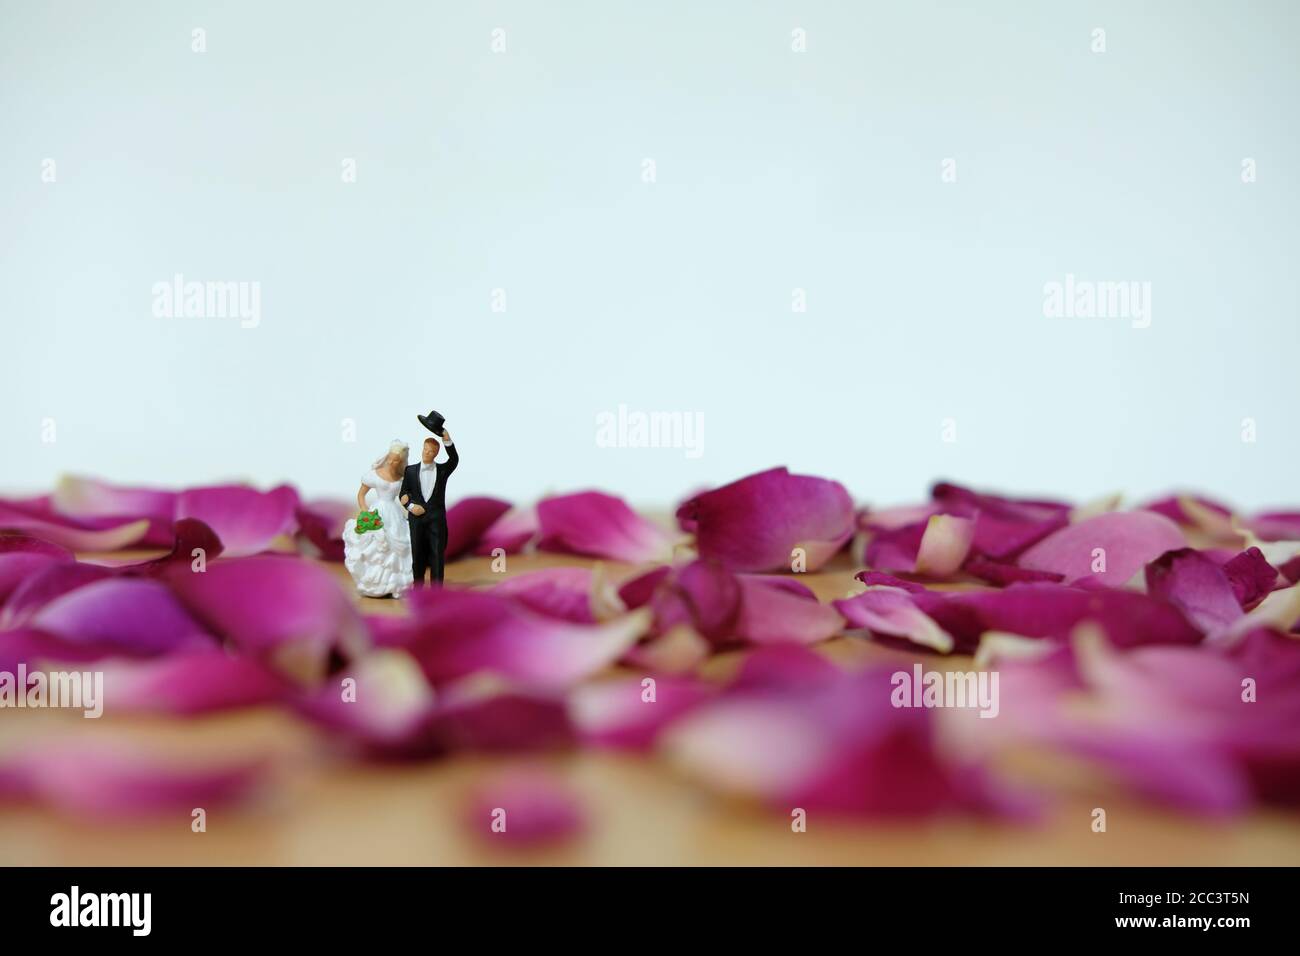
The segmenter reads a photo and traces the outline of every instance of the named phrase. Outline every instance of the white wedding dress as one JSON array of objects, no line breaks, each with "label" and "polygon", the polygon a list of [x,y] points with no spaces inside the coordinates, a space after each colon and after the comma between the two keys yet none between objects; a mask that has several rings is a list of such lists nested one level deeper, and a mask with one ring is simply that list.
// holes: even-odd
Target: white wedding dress
[{"label": "white wedding dress", "polygon": [[386,481],[373,470],[362,477],[362,483],[370,487],[365,499],[368,508],[378,512],[383,528],[357,534],[355,518],[347,520],[343,533],[345,565],[361,594],[372,597],[379,597],[390,594],[399,596],[413,585],[412,553],[407,514],[397,499],[402,481]]}]

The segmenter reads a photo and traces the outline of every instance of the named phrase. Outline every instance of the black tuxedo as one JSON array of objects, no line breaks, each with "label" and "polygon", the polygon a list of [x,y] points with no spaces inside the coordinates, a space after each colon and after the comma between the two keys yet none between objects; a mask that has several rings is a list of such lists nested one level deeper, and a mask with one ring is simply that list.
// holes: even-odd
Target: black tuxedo
[{"label": "black tuxedo", "polygon": [[[423,494],[420,476],[422,461],[408,466],[404,473],[400,494],[407,497],[408,518],[412,547],[412,564],[414,583],[418,586],[423,584],[426,569],[430,571],[432,581],[441,583],[443,579],[447,531],[445,497],[447,480],[458,464],[459,456],[455,445],[447,442],[448,462],[435,464],[436,476],[431,493],[427,500]],[[409,511],[411,504],[422,506],[425,510],[423,515],[416,516]]]}]

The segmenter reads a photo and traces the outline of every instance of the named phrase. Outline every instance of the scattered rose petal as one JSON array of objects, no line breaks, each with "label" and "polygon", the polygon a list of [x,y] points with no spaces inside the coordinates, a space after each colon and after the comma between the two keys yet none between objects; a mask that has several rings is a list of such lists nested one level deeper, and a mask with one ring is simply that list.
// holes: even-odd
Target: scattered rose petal
[{"label": "scattered rose petal", "polygon": [[479,672],[495,673],[530,687],[564,688],[612,664],[647,630],[648,612],[638,611],[601,625],[584,625],[541,615],[504,596],[443,588],[418,591],[413,595],[414,614],[403,642],[435,686]]},{"label": "scattered rose petal", "polygon": [[591,491],[543,499],[537,506],[540,533],[538,550],[582,555],[630,562],[661,561],[672,557],[672,540],[665,531],[635,512],[621,499],[604,493]]},{"label": "scattered rose petal", "polygon": [[299,500],[296,490],[286,485],[264,492],[240,484],[189,489],[178,494],[175,518],[197,518],[209,526],[221,540],[227,556],[245,556],[267,550],[280,536],[292,533],[296,526]]},{"label": "scattered rose petal", "polygon": [[215,647],[181,652],[140,662],[118,662],[105,667],[105,696],[114,711],[187,715],[195,715],[282,702],[290,689],[286,681],[253,660]]},{"label": "scattered rose petal", "polygon": [[755,572],[790,571],[796,548],[806,555],[806,571],[817,571],[851,538],[854,528],[854,507],[846,489],[837,482],[811,476],[790,474],[786,468],[772,468],[689,499],[676,510],[679,520],[687,521],[695,528],[697,550],[702,558],[718,561],[731,570]]},{"label": "scattered rose petal", "polygon": [[169,813],[187,821],[193,807],[214,808],[247,799],[266,772],[265,760],[224,761],[207,765],[164,760],[135,750],[92,743],[65,743],[53,747],[47,744],[0,757],[0,800],[33,802],[79,816],[98,818],[131,818]]},{"label": "scattered rose petal", "polygon": [[465,808],[465,826],[484,841],[497,842],[506,847],[521,848],[555,844],[573,839],[583,831],[586,825],[585,815],[578,797],[556,777],[538,769],[527,768],[501,773],[472,791]]},{"label": "scattered rose petal", "polygon": [[143,656],[213,647],[213,638],[163,584],[150,579],[115,577],[92,582],[55,598],[44,605],[31,616],[30,625],[69,643],[101,644],[118,648],[121,654]]},{"label": "scattered rose petal", "polygon": [[973,539],[975,526],[975,520],[947,515],[935,515],[929,519],[919,546],[914,572],[918,574],[934,578],[950,577],[958,571],[969,553]]},{"label": "scattered rose petal", "polygon": [[1278,582],[1278,571],[1265,559],[1259,548],[1251,547],[1232,558],[1223,565],[1223,570],[1231,585],[1235,596],[1241,606],[1246,609],[1252,608],[1269,593],[1274,589]]},{"label": "scattered rose petal", "polygon": [[447,509],[448,540],[445,551],[445,561],[451,561],[471,552],[480,542],[485,532],[509,511],[511,506],[509,502],[491,497],[468,497],[460,500]]},{"label": "scattered rose petal", "polygon": [[537,508],[515,508],[505,513],[490,525],[482,534],[473,553],[480,555],[491,555],[498,549],[506,554],[514,554],[523,551],[527,545],[535,539],[540,530]]},{"label": "scattered rose petal", "polygon": [[356,516],[355,502],[322,499],[299,503],[295,510],[295,517],[298,527],[297,538],[308,546],[309,552],[331,562],[342,562],[344,558],[343,528],[347,520]]},{"label": "scattered rose petal", "polygon": [[1244,614],[1224,569],[1191,547],[1168,552],[1145,567],[1146,593],[1171,603],[1205,634],[1215,634],[1227,628]]},{"label": "scattered rose petal", "polygon": [[174,565],[160,574],[194,616],[208,629],[240,651],[303,683],[317,683],[323,677],[334,654],[350,659],[367,647],[367,628],[346,593],[331,573],[319,565],[289,556],[265,555],[238,559],[222,558],[198,574],[187,565]]},{"label": "scattered rose petal", "polygon": [[[1031,570],[1062,574],[1067,584],[1088,577],[1115,587],[1123,586],[1148,563],[1167,551],[1183,548],[1187,542],[1178,526],[1167,518],[1150,511],[1134,511],[1103,514],[1055,532],[1027,550],[1018,561],[1020,566]],[[1103,569],[1094,571],[1104,559]]]}]

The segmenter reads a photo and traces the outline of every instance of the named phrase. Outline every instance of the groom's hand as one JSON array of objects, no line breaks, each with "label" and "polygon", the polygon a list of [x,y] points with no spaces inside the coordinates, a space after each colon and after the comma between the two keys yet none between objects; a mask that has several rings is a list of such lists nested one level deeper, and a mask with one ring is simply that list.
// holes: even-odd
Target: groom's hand
[{"label": "groom's hand", "polygon": [[420,505],[416,504],[410,506],[411,513],[417,516],[422,516],[425,512],[425,508]]},{"label": "groom's hand", "polygon": [[451,438],[447,430],[443,429],[441,437],[443,438],[444,443],[451,443]]}]

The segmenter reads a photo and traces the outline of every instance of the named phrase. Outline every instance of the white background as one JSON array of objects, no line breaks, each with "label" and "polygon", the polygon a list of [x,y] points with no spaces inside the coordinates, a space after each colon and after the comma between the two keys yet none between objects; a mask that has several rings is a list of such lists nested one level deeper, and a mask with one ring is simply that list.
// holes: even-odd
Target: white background
[{"label": "white background", "polygon": [[[840,479],[862,501],[917,499],[940,476],[993,488],[1084,497],[1196,487],[1245,505],[1297,503],[1297,264],[1300,251],[1300,6],[1289,3],[859,3],[853,2],[1,3],[0,7],[0,313],[4,326],[0,489],[37,492],[68,470],[167,486],[238,477],[345,497],[392,437],[422,439],[416,411],[442,410],[465,458],[451,490],[527,499],[549,491],[601,486],[651,506],[776,463]],[[1152,282],[1152,324],[1043,317],[1043,285],[1070,272],[1082,279]],[[153,318],[151,287],[179,272],[191,279],[260,282],[262,323]],[[704,414],[704,451],[597,448],[595,416],[618,407]],[[793,288],[807,289],[808,313],[791,313]],[[939,181],[943,158],[957,159],[957,183]],[[1242,158],[1256,159],[1258,182],[1241,183]],[[807,53],[791,52],[792,29],[807,30]],[[508,311],[491,312],[492,289],[506,289]],[[207,53],[191,52],[193,28],[206,29]],[[1258,441],[1241,442],[1244,417],[1257,420]],[[343,159],[356,159],[358,182],[341,182]],[[1091,52],[1093,28],[1106,29],[1106,53]],[[956,419],[957,442],[941,442],[941,422]],[[57,183],[40,181],[45,158],[57,161]],[[506,53],[491,52],[492,29],[505,29]],[[642,182],[643,159],[656,161],[658,182]],[[356,421],[357,443],[343,442],[342,419]],[[58,440],[41,442],[47,417]]]}]

